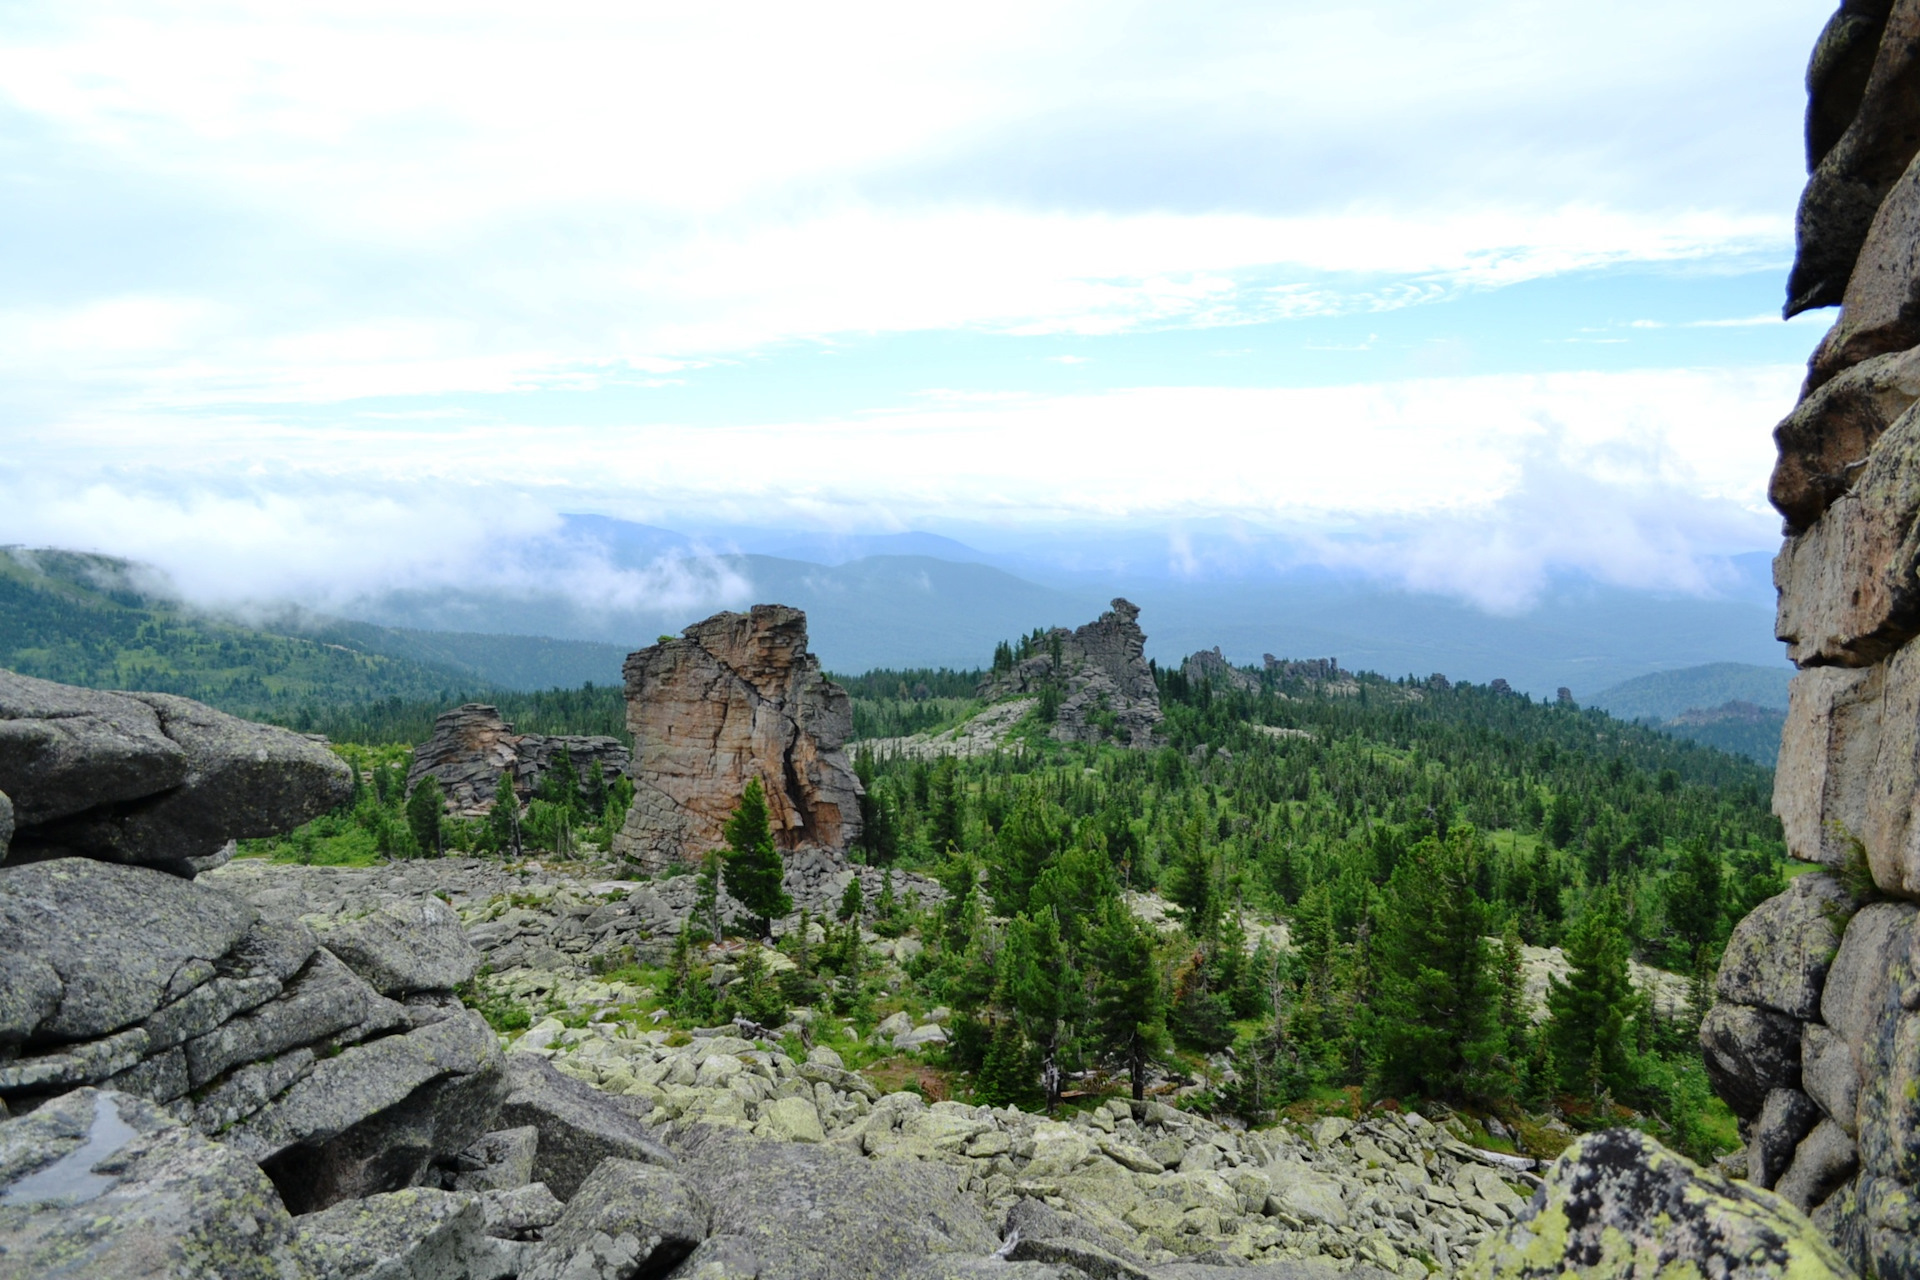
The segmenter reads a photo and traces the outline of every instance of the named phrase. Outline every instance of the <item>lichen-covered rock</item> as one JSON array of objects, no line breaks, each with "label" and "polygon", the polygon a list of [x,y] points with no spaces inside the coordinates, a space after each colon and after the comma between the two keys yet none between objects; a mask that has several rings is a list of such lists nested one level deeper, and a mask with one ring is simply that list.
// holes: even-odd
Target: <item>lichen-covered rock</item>
[{"label": "lichen-covered rock", "polygon": [[376,1277],[398,1280],[461,1280],[490,1270],[484,1261],[492,1255],[495,1244],[483,1235],[483,1211],[475,1197],[426,1188],[414,1188],[353,1200],[300,1218],[292,1253],[316,1280],[371,1280]]},{"label": "lichen-covered rock", "polygon": [[38,1040],[72,1041],[102,1036],[136,1023],[215,976],[214,962],[233,950],[255,922],[254,910],[226,893],[147,868],[119,867],[86,859],[62,859],[0,868],[0,993],[0,1049]]},{"label": "lichen-covered rock", "polygon": [[642,1118],[648,1105],[641,1099],[612,1096],[564,1076],[546,1062],[530,1055],[516,1054],[509,1056],[507,1072],[508,1092],[499,1111],[499,1124],[505,1127],[532,1126],[539,1134],[533,1166],[534,1178],[547,1184],[560,1199],[567,1200],[603,1160],[612,1158],[672,1166],[676,1158],[655,1136]]},{"label": "lichen-covered rock", "polygon": [[1801,1077],[1803,1090],[1825,1115],[1834,1119],[1850,1134],[1854,1133],[1860,1090],[1860,1063],[1857,1051],[1829,1027],[1818,1023],[1807,1023],[1802,1030]]},{"label": "lichen-covered rock", "polygon": [[1772,1189],[1794,1159],[1795,1149],[1823,1117],[1807,1095],[1795,1089],[1777,1089],[1770,1091],[1755,1125],[1748,1151],[1748,1177],[1753,1184],[1764,1189]]},{"label": "lichen-covered rock", "polygon": [[958,1173],[948,1166],[892,1159],[866,1159],[834,1146],[777,1143],[715,1129],[696,1130],[681,1150],[688,1172],[706,1191],[714,1210],[713,1231],[741,1237],[761,1263],[761,1280],[890,1280],[927,1255],[937,1253],[990,1254],[1000,1245],[978,1210],[960,1190]]},{"label": "lichen-covered rock", "polygon": [[538,1147],[539,1131],[530,1125],[488,1132],[456,1156],[453,1164],[457,1172],[455,1189],[476,1192],[502,1191],[523,1187],[534,1181],[534,1163]]},{"label": "lichen-covered rock", "polygon": [[322,745],[288,730],[249,722],[174,695],[99,693],[0,671],[0,786],[15,803],[17,827],[9,857],[16,861],[70,854],[155,867],[188,877],[229,857],[230,840],[281,833],[345,802],[352,789],[347,765]]},{"label": "lichen-covered rock", "polygon": [[751,778],[763,783],[775,838],[784,850],[808,846],[841,852],[859,835],[861,787],[842,748],[851,731],[851,703],[845,691],[822,675],[817,657],[808,652],[805,613],[782,605],[757,605],[748,613],[720,613],[628,658],[625,666],[628,724],[636,743],[631,771],[636,797],[612,849],[653,872],[693,861],[724,844],[723,827]]},{"label": "lichen-covered rock", "polygon": [[118,1092],[88,1088],[57,1097],[26,1116],[0,1122],[0,1279],[9,1280],[95,1279],[126,1280],[287,1280],[293,1222],[267,1178],[249,1159],[184,1127],[153,1104]]},{"label": "lichen-covered rock", "polygon": [[1801,1213],[1772,1193],[1704,1171],[1639,1132],[1618,1128],[1581,1138],[1548,1170],[1545,1186],[1509,1228],[1490,1239],[1473,1260],[1470,1274],[1490,1280],[1529,1280],[1558,1276],[1711,1276],[1726,1280],[1844,1280],[1852,1275],[1842,1258]]},{"label": "lichen-covered rock", "polygon": [[470,1012],[413,1031],[358,1045],[319,1063],[286,1092],[223,1134],[227,1141],[266,1165],[291,1208],[304,1213],[350,1197],[397,1189],[415,1180],[433,1159],[451,1159],[493,1126],[493,1116],[505,1088],[502,1056],[495,1036],[478,1014]]},{"label": "lichen-covered rock", "polygon": [[470,979],[479,966],[480,957],[466,937],[458,915],[437,898],[423,897],[390,902],[367,914],[337,920],[322,929],[322,940],[329,950],[383,995],[395,997],[426,991],[449,991]]},{"label": "lichen-covered rock", "polygon": [[706,1238],[713,1213],[704,1195],[686,1179],[661,1167],[611,1158],[601,1163],[574,1194],[558,1221],[544,1233],[545,1249],[520,1280],[621,1280],[640,1275],[667,1275]]},{"label": "lichen-covered rock", "polygon": [[1739,1115],[1747,1119],[1758,1116],[1771,1089],[1800,1087],[1800,1022],[1777,1011],[1725,1003],[1715,1004],[1702,1021],[1699,1036],[1708,1077],[1716,1093]]},{"label": "lichen-covered rock", "polygon": [[1823,986],[1845,919],[1854,906],[1846,891],[1834,876],[1816,873],[1799,876],[1790,883],[1786,891],[1762,903],[1737,924],[1729,940],[1717,975],[1716,992],[1722,1001],[1772,1009],[1802,1020],[1818,1017]]}]

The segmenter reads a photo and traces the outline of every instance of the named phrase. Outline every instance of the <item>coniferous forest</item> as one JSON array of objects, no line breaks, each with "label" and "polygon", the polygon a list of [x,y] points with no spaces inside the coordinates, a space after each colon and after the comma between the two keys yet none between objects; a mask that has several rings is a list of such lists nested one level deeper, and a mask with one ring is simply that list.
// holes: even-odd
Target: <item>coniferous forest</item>
[{"label": "coniferous forest", "polygon": [[[1161,670],[1165,745],[1146,751],[1053,741],[1036,713],[999,752],[967,758],[907,759],[881,739],[953,723],[976,710],[979,672],[879,671],[845,681],[855,697],[854,765],[866,788],[858,861],[937,878],[949,896],[937,907],[897,894],[880,903],[844,902],[822,945],[800,944],[797,968],[714,993],[697,951],[683,945],[660,981],[669,1012],[689,1026],[740,1013],[765,1023],[800,1003],[868,1019],[891,1000],[849,921],[861,910],[884,936],[915,935],[923,947],[906,966],[914,1000],[954,1011],[943,1067],[976,1099],[1056,1106],[1091,1078],[1202,1083],[1201,1106],[1256,1122],[1282,1111],[1384,1098],[1436,1098],[1522,1117],[1547,1109],[1608,1119],[1628,1110],[1701,1155],[1728,1141],[1730,1119],[1707,1091],[1694,1041],[1708,980],[1732,924],[1791,873],[1768,804],[1772,777],[1762,766],[1593,711],[1482,686],[1361,675],[1333,686],[1265,677],[1257,691],[1222,691]],[[406,746],[342,746],[372,778],[353,808],[259,851],[313,862],[466,850],[496,856],[605,849],[632,795],[625,779],[550,778],[517,822],[438,819],[398,787]],[[592,688],[528,697],[526,708],[548,732],[606,732],[618,691]],[[398,704],[332,710],[344,737],[423,736],[435,706]],[[711,886],[750,882],[741,859],[766,842],[746,836],[699,873]],[[1670,973],[1660,1000],[1628,979],[1634,962]],[[1559,948],[1566,970],[1540,986],[1541,948]],[[713,934],[718,916],[697,911],[687,943]]]}]

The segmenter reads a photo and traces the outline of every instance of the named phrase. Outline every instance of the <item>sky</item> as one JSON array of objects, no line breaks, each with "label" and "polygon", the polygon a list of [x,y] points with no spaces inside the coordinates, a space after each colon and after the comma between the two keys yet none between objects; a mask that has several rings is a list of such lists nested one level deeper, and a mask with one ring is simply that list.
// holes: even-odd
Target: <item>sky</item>
[{"label": "sky", "polygon": [[[594,512],[699,533],[722,550],[759,528],[869,533],[919,529],[1030,558],[1080,556],[1121,535],[1165,546],[1165,573],[1209,573],[1195,538],[1226,536],[1272,566],[1316,565],[1520,612],[1563,573],[1641,589],[1712,594],[1728,557],[1777,547],[1779,523],[1764,501],[1771,433],[1831,312],[1778,320],[1800,183],[1804,65],[1831,5],[1804,0],[1575,3],[1517,0],[977,2],[966,6],[233,0],[167,5],[7,0],[0,16],[0,543],[83,547],[153,561],[205,598],[341,601],[359,592],[525,573],[519,550],[556,536],[562,512]],[[661,575],[612,581],[584,565],[580,590],[644,590]]]}]

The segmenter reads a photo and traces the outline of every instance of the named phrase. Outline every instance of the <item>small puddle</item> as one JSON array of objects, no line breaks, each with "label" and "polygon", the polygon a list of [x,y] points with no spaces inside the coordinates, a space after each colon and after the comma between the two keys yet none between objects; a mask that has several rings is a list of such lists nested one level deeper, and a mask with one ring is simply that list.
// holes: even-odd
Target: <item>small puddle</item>
[{"label": "small puddle", "polygon": [[103,1094],[95,1095],[93,1117],[85,1142],[50,1165],[19,1180],[0,1194],[0,1206],[78,1204],[95,1200],[116,1185],[117,1178],[93,1173],[93,1169],[129,1144],[139,1134],[122,1119],[113,1100]]}]

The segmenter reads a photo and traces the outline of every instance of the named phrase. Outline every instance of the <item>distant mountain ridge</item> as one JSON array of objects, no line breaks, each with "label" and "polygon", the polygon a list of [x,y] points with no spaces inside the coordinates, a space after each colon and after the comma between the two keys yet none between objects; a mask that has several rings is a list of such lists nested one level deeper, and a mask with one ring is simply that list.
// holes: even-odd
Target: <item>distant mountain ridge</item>
[{"label": "distant mountain ridge", "polygon": [[1762,666],[1731,662],[1721,662],[1657,672],[1627,680],[1590,697],[1587,701],[1622,719],[1671,720],[1687,712],[1739,702],[1784,712],[1788,704],[1788,689],[1794,670],[1788,666]]}]

